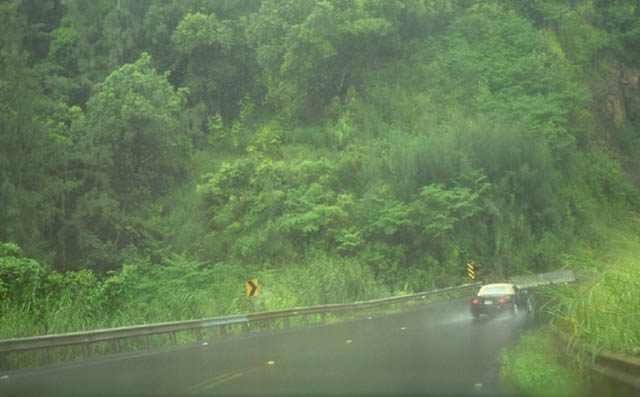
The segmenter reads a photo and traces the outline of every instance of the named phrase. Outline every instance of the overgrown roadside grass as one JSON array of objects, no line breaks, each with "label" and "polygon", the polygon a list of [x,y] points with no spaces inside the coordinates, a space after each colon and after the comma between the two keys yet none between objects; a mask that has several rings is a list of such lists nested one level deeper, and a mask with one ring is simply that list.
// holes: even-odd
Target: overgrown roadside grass
[{"label": "overgrown roadside grass", "polygon": [[[119,271],[108,274],[101,278],[88,271],[70,272],[62,274],[21,255],[19,247],[0,243],[0,281],[7,280],[9,288],[0,288],[1,306],[0,339],[5,339],[172,321],[176,321],[335,303],[349,303],[412,293],[417,291],[392,289],[379,282],[367,266],[355,260],[322,257],[311,259],[306,265],[248,271],[237,266],[222,263],[204,266],[180,256],[164,258],[160,265],[153,265],[145,258],[134,260]],[[445,295],[429,297],[412,302],[379,307],[362,311],[353,311],[326,315],[325,322],[330,323],[400,311],[409,306],[455,296],[456,292]],[[16,369],[40,365],[44,360],[39,354],[10,354],[5,363],[0,360],[0,369]],[[50,350],[48,361],[53,363],[81,359],[82,351],[77,349],[61,348]],[[245,297],[244,281],[251,278],[259,279],[259,297]],[[111,353],[114,348],[109,342],[90,345],[91,356]],[[249,327],[251,331],[284,327],[283,320],[272,320],[270,324],[252,323]],[[131,351],[143,348],[143,341],[132,339],[121,342],[121,351]],[[289,319],[290,326],[297,326],[320,321],[320,315],[307,318],[297,317]],[[169,336],[151,337],[148,344],[155,348],[169,343]],[[182,332],[177,334],[178,342],[187,343],[196,341],[193,332]],[[216,328],[202,333],[205,338],[221,337],[221,331]],[[226,334],[231,335],[244,332],[241,328],[227,327]]]},{"label": "overgrown roadside grass", "polygon": [[579,284],[543,289],[550,299],[544,310],[551,314],[557,327],[571,338],[571,343],[578,342],[585,347],[586,352],[596,353],[602,349],[623,353],[640,354],[640,216],[634,213],[614,223],[601,223],[592,225],[593,240],[587,242],[583,241],[574,245],[571,255],[565,255],[564,266],[573,269],[584,278]]},{"label": "overgrown roadside grass", "polygon": [[527,395],[535,396],[550,395],[566,395],[577,396],[584,395],[582,376],[575,365],[571,363],[563,352],[562,346],[556,345],[551,336],[541,330],[530,330],[521,335],[519,344],[514,349],[502,351],[501,357],[500,380],[505,388]]},{"label": "overgrown roadside grass", "polygon": [[563,257],[563,267],[574,270],[578,277],[578,283],[540,288],[546,302],[541,309],[554,321],[555,326],[569,336],[571,344],[582,348],[577,361],[566,353],[568,347],[558,341],[547,327],[525,332],[516,347],[502,353],[500,377],[504,385],[527,395],[565,394],[572,395],[601,395],[617,395],[618,386],[591,372],[586,372],[582,364],[603,349],[623,353],[640,354],[640,249],[640,215],[633,213],[622,219],[594,223],[586,234],[591,238],[577,241],[568,254]]}]

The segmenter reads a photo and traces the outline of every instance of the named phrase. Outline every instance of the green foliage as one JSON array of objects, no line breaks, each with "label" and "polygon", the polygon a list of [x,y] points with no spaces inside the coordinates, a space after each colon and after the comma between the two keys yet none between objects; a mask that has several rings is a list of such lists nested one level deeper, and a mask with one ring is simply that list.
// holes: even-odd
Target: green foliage
[{"label": "green foliage", "polygon": [[63,171],[69,159],[68,146],[65,139],[68,133],[68,121],[71,115],[71,108],[47,96],[47,91],[40,85],[40,72],[32,67],[35,55],[23,46],[33,32],[29,26],[27,16],[21,13],[20,2],[13,1],[0,4],[0,16],[4,22],[0,28],[0,108],[0,184],[0,240],[20,242],[29,254],[49,259],[56,255],[52,252],[59,247],[53,236],[56,227],[63,218],[66,196],[72,187]]},{"label": "green foliage", "polygon": [[390,291],[375,280],[374,275],[368,267],[353,260],[345,259],[335,259],[323,257],[315,257],[303,266],[298,266],[281,269],[269,269],[261,271],[258,275],[260,284],[261,298],[258,303],[258,309],[268,310],[333,303],[346,303],[379,298],[390,295]]},{"label": "green foliage", "polygon": [[594,7],[597,11],[594,16],[594,24],[600,28],[604,29],[612,36],[614,49],[618,52],[619,56],[628,61],[637,64],[638,60],[638,49],[633,44],[638,38],[640,34],[640,23],[638,17],[640,14],[640,9],[634,0],[624,0],[604,1],[600,0],[594,2]]},{"label": "green foliage", "polygon": [[223,50],[229,50],[231,46],[231,30],[217,19],[216,15],[213,13],[207,16],[200,13],[194,14],[187,14],[176,28],[172,37],[175,45],[181,52],[190,53],[199,46],[210,46],[215,44],[220,46]]},{"label": "green foliage", "polygon": [[181,56],[178,60],[186,70],[184,72],[184,81],[190,90],[190,102],[205,104],[208,113],[199,112],[203,120],[210,114],[219,113],[228,118],[237,117],[240,110],[239,102],[250,89],[255,71],[255,64],[243,36],[246,20],[229,20],[219,19],[215,13],[206,14],[199,13],[187,13],[176,27],[171,37],[172,43]]},{"label": "green foliage", "polygon": [[[249,262],[265,262],[285,263],[297,254],[292,248],[296,246],[300,253],[310,246],[328,248],[334,244],[336,236],[341,227],[346,227],[347,215],[345,211],[353,200],[349,194],[338,194],[333,190],[331,173],[335,168],[326,158],[316,161],[300,160],[288,165],[283,162],[269,159],[259,160],[253,157],[239,159],[233,163],[224,163],[216,173],[205,175],[206,182],[197,188],[202,197],[205,212],[210,220],[211,237],[218,234],[217,255],[228,255]],[[273,245],[273,239],[280,240],[277,245]],[[230,245],[222,246],[226,241]]]},{"label": "green foliage", "polygon": [[133,264],[123,266],[122,270],[110,272],[102,280],[88,270],[59,273],[33,260],[19,257],[19,248],[14,244],[3,243],[0,261],[0,291],[2,302],[3,323],[0,332],[2,338],[37,334],[58,333],[152,322],[178,320],[226,314],[235,311],[229,304],[241,293],[242,281],[239,269],[219,264],[205,268],[181,257],[164,259],[161,266],[153,266],[146,260],[139,260]]},{"label": "green foliage", "polygon": [[517,392],[533,396],[554,394],[565,395],[582,395],[584,391],[581,386],[582,380],[576,371],[566,365],[566,360],[563,356],[563,352],[559,351],[558,347],[554,345],[549,336],[538,331],[529,331],[521,335],[519,343],[514,349],[502,352],[501,359],[500,378],[503,383]]},{"label": "green foliage", "polygon": [[372,299],[389,295],[389,291],[375,280],[369,268],[352,260],[341,260],[319,257],[304,267],[295,266],[285,269],[265,269],[253,273],[260,281],[260,297],[254,305],[244,295],[245,272],[241,267],[222,263],[200,264],[178,255],[161,259],[161,263],[153,264],[146,258],[132,259],[118,271],[111,271],[101,278],[88,270],[59,273],[33,260],[21,257],[17,244],[0,243],[0,290],[2,322],[0,326],[0,338],[26,336],[36,334],[58,333],[148,323],[210,317],[260,310],[273,310],[281,308]]},{"label": "green foliage", "polygon": [[76,243],[84,252],[93,251],[84,259],[91,264],[114,263],[114,259],[118,258],[118,251],[132,244],[140,248],[147,246],[163,232],[154,228],[148,221],[158,210],[153,201],[166,193],[169,186],[181,180],[187,163],[191,144],[187,135],[176,132],[180,124],[181,111],[184,103],[184,91],[176,92],[167,81],[166,76],[158,75],[152,67],[150,58],[145,52],[136,63],[125,65],[110,75],[104,82],[97,85],[87,104],[86,118],[78,119],[71,127],[77,136],[77,146],[84,153],[78,153],[78,158],[90,172],[90,177],[84,179],[82,188],[83,194],[77,198],[73,219],[75,226],[89,231],[79,235]]},{"label": "green foliage", "polygon": [[0,246],[0,256],[5,257],[20,257],[21,255],[21,250],[19,246],[17,244],[13,243],[1,243]]},{"label": "green foliage", "polygon": [[73,56],[74,47],[78,39],[78,33],[71,27],[67,27],[63,26],[56,29],[51,32],[52,40],[49,50],[49,58],[50,58],[63,69],[66,75],[73,75],[77,68],[76,62]]},{"label": "green foliage", "polygon": [[16,244],[10,243],[3,243],[0,247],[2,255],[0,258],[0,296],[3,306],[3,311],[7,310],[14,305],[23,309],[29,310],[36,302],[36,290],[43,278],[42,274],[46,270],[40,264],[33,260],[22,258],[20,249]]},{"label": "green foliage", "polygon": [[[247,37],[256,50],[256,59],[263,72],[263,80],[266,85],[269,100],[284,111],[307,120],[319,120],[314,111],[321,110],[336,96],[342,96],[351,85],[359,83],[365,64],[386,58],[385,50],[392,50],[393,34],[396,29],[387,18],[398,12],[401,7],[399,3],[345,1],[347,2],[265,1],[247,28]],[[379,45],[370,45],[377,40]]]}]

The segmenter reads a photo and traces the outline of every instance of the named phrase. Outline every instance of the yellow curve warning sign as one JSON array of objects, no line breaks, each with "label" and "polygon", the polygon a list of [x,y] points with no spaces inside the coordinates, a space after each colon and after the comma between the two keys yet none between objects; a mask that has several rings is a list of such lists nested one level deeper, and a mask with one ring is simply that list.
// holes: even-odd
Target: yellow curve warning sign
[{"label": "yellow curve warning sign", "polygon": [[258,287],[258,283],[257,279],[252,279],[254,280],[247,280],[245,284],[247,296],[250,297],[254,297],[259,295]]}]

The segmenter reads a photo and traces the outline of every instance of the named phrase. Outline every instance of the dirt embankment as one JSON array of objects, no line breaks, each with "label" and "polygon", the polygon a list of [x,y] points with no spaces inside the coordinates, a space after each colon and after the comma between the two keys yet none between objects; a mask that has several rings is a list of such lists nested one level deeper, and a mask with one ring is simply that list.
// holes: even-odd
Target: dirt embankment
[{"label": "dirt embankment", "polygon": [[592,81],[590,85],[596,103],[600,105],[598,114],[601,124],[600,133],[606,141],[612,143],[612,148],[621,154],[623,169],[629,181],[640,189],[640,68],[625,64],[617,60],[611,60],[607,62],[609,66],[604,73],[602,78],[596,81]]}]

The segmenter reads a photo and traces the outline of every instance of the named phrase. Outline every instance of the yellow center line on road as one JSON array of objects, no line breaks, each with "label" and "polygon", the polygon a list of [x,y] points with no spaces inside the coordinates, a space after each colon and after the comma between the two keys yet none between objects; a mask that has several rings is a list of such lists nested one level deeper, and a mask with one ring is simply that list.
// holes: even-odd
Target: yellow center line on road
[{"label": "yellow center line on road", "polygon": [[191,389],[190,388],[189,394],[194,393],[200,391],[210,383],[214,382],[218,380],[226,377],[232,374],[228,373],[225,373],[223,374],[222,374],[206,380],[196,385]]},{"label": "yellow center line on road", "polygon": [[[242,376],[259,369],[264,368],[264,366],[260,366],[258,367],[252,368],[245,371],[241,371],[234,373],[225,373],[206,380],[198,384],[189,390],[188,394],[193,394],[207,390],[209,390],[224,383],[228,382]],[[272,366],[276,362],[269,361],[267,365]]]},{"label": "yellow center line on road", "polygon": [[239,377],[243,376],[245,373],[241,372],[238,373],[229,375],[229,376],[219,379],[214,379],[210,382],[201,387],[196,391],[202,391],[209,390],[219,385],[230,381]]}]

